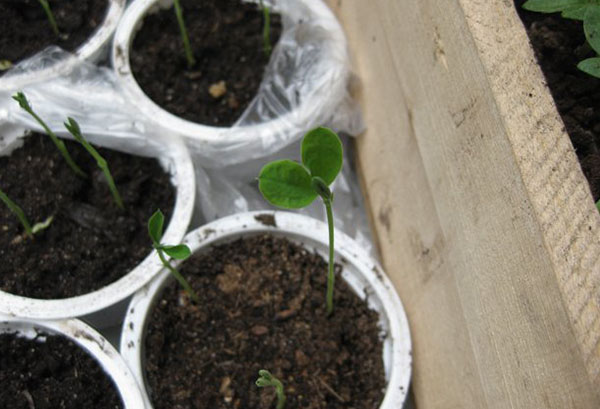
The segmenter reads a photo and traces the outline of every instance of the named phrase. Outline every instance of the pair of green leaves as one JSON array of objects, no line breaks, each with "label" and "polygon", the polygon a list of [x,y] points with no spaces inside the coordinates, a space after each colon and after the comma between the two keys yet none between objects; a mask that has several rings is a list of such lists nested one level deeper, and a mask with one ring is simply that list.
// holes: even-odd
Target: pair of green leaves
[{"label": "pair of green leaves", "polygon": [[182,244],[178,245],[164,245],[160,243],[163,234],[164,216],[160,210],[158,210],[150,217],[148,224],[148,229],[149,235],[153,243],[154,248],[162,250],[171,258],[179,260],[185,260],[191,255],[191,251],[187,246]]},{"label": "pair of green leaves", "polygon": [[256,381],[256,385],[262,388],[267,387],[271,387],[275,388],[278,400],[276,408],[279,409],[284,409],[286,400],[286,398],[283,385],[281,381],[275,377],[268,371],[262,368],[259,372],[259,377]]},{"label": "pair of green leaves", "polygon": [[[529,0],[522,6],[527,10],[546,13],[551,13],[560,12],[564,18],[579,20],[583,21],[585,37],[588,42],[597,54],[600,54],[600,0]],[[581,70],[600,79],[600,57],[592,57],[584,60],[578,63],[577,67]]]},{"label": "pair of green leaves", "polygon": [[259,189],[263,195],[270,203],[283,208],[294,209],[305,207],[311,204],[318,196],[322,196],[324,200],[331,200],[332,196],[328,187],[335,179],[342,167],[343,159],[343,149],[339,137],[329,129],[321,127],[308,132],[305,136],[301,146],[302,164],[286,159],[272,162],[263,167],[259,175]]}]

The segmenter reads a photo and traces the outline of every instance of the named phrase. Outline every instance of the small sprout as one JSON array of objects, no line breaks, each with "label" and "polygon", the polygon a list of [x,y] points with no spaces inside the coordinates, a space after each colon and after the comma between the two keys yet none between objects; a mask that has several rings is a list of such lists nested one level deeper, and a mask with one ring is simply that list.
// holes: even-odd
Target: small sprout
[{"label": "small sprout", "polygon": [[0,71],[6,71],[10,69],[13,65],[11,61],[7,59],[0,59]]},{"label": "small sprout", "polygon": [[25,230],[26,235],[31,238],[36,234],[41,231],[47,229],[53,220],[53,216],[51,216],[43,222],[37,223],[32,226],[29,221],[25,215],[23,210],[14,202],[0,189],[0,199],[17,217],[23,226]]},{"label": "small sprout", "polygon": [[263,28],[263,49],[265,54],[268,59],[272,51],[272,47],[270,35],[270,8],[264,5],[264,0],[260,0],[260,7],[263,12],[263,19],[264,23]]},{"label": "small sprout", "polygon": [[342,168],[343,160],[343,149],[339,136],[329,129],[320,127],[308,132],[305,136],[302,143],[302,164],[289,160],[281,160],[272,162],[263,167],[259,175],[259,189],[267,201],[276,206],[291,209],[301,208],[310,205],[319,195],[322,199],[326,209],[329,232],[329,265],[326,302],[328,316],[333,312],[333,294],[335,278],[334,271],[334,223],[332,207],[333,194],[329,188]]},{"label": "small sprout", "polygon": [[43,8],[46,14],[51,26],[53,31],[56,36],[59,36],[59,30],[55,19],[47,0],[39,0],[39,2]]},{"label": "small sprout", "polygon": [[148,224],[148,232],[153,244],[164,267],[166,267],[184,289],[194,302],[199,303],[199,298],[195,292],[179,271],[172,266],[166,259],[164,254],[166,254],[170,257],[177,260],[185,260],[192,254],[188,246],[183,244],[177,245],[166,245],[160,243],[163,234],[164,216],[160,210],[158,210],[150,217]]},{"label": "small sprout", "polygon": [[[563,18],[583,21],[584,33],[587,41],[596,54],[600,54],[600,2],[597,0],[528,0],[523,4],[523,8],[530,11],[545,13],[553,13],[560,12]],[[580,70],[600,79],[600,57],[596,56],[579,62],[577,66]]]},{"label": "small sprout", "polygon": [[256,385],[259,387],[274,387],[276,392],[278,401],[276,408],[279,409],[283,409],[285,406],[286,398],[282,382],[275,377],[267,370],[262,369],[258,371],[259,377],[256,381]]},{"label": "small sprout", "polygon": [[77,122],[72,118],[68,116],[68,122],[64,123],[66,128],[73,136],[90,154],[96,161],[98,166],[102,171],[108,184],[113,197],[119,208],[123,209],[124,207],[121,197],[114,182],[106,161],[96,150],[83,136]]},{"label": "small sprout", "polygon": [[190,43],[185,24],[183,16],[183,11],[179,0],[174,0],[174,7],[176,16],[180,30],[181,35],[186,57],[188,68],[192,68],[196,62],[191,49]]},{"label": "small sprout", "polygon": [[77,164],[73,161],[63,141],[59,139],[56,135],[38,115],[34,112],[25,95],[23,92],[19,92],[11,97],[18,102],[19,106],[35,119],[45,131],[51,139],[67,163],[76,174],[81,177],[85,177],[86,175]]}]

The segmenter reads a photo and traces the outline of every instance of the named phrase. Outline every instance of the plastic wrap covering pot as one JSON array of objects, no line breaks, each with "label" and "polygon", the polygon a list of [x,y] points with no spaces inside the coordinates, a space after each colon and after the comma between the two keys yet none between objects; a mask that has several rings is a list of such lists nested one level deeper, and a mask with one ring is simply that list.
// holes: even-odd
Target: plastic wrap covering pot
[{"label": "plastic wrap covering pot", "polygon": [[61,336],[68,339],[84,350],[97,362],[112,381],[121,399],[125,409],[144,409],[144,405],[141,392],[134,377],[118,352],[107,340],[86,324],[76,319],[53,321],[26,320],[0,315],[0,333],[13,333],[18,336],[30,339],[37,337],[39,342],[45,342],[39,338],[40,334],[45,334]]},{"label": "plastic wrap covering pot", "polygon": [[[149,246],[149,255],[134,268],[118,280],[102,288],[86,294],[62,299],[41,299],[19,296],[0,290],[0,314],[31,319],[59,319],[80,317],[95,327],[100,328],[116,325],[120,322],[127,304],[127,298],[157,275],[163,266],[156,253]],[[186,234],[193,213],[195,194],[195,175],[191,158],[188,149],[180,139],[172,138],[162,146],[159,158],[160,163],[171,176],[171,181],[175,189],[175,201],[171,219],[165,229],[163,240],[167,243],[179,243]],[[14,143],[0,150],[0,155],[9,155],[18,145]]]},{"label": "plastic wrap covering pot", "polygon": [[[183,135],[195,154],[200,155],[204,167],[218,167],[260,157],[284,147],[302,135],[307,129],[327,123],[348,98],[347,86],[352,73],[346,38],[341,26],[331,11],[322,0],[290,0],[266,1],[272,5],[272,11],[282,15],[283,33],[273,52],[257,95],[237,122],[232,127],[215,127],[189,121],[170,113],[158,105],[145,94],[136,81],[130,63],[130,54],[135,35],[143,24],[146,15],[172,6],[173,0],[135,0],[127,9],[116,31],[112,52],[112,62],[119,82],[128,98],[136,102],[140,111],[146,114],[148,119],[167,129],[169,133]],[[254,0],[245,1],[259,3]]]},{"label": "plastic wrap covering pot", "polygon": [[[385,275],[379,264],[374,260],[354,241],[343,233],[336,231],[335,256],[343,267],[341,275],[354,292],[363,299],[368,294],[367,302],[370,308],[378,312],[381,331],[385,336],[382,350],[387,387],[384,398],[379,409],[400,409],[405,402],[411,377],[411,341],[409,329],[403,306],[391,282]],[[301,215],[284,212],[268,212],[260,211],[237,214],[217,220],[189,233],[184,241],[193,252],[203,251],[212,246],[232,241],[242,237],[266,233],[285,238],[300,244],[310,251],[316,251],[326,259],[328,250],[328,226],[320,221]],[[148,408],[152,408],[145,382],[143,355],[145,338],[145,331],[152,308],[160,298],[161,290],[172,278],[168,271],[164,271],[134,296],[128,308],[123,326],[120,351],[139,383]],[[274,223],[265,224],[257,219],[258,215],[274,216]]]},{"label": "plastic wrap covering pot", "polygon": [[66,72],[80,60],[87,60],[95,62],[105,56],[110,46],[113,35],[123,14],[125,8],[126,0],[108,0],[107,12],[104,19],[93,34],[68,57],[56,63],[52,62],[49,66],[45,67],[38,64],[34,68],[30,70],[25,60],[24,64],[19,63],[17,67],[11,72],[0,78],[0,91],[14,92],[30,83],[47,80],[62,73]]}]

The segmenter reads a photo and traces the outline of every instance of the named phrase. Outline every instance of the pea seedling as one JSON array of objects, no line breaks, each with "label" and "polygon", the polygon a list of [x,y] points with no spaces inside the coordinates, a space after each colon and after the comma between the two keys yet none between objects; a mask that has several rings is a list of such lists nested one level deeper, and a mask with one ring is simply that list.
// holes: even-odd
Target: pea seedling
[{"label": "pea seedling", "polygon": [[35,119],[45,131],[51,139],[67,163],[78,176],[85,177],[86,175],[79,166],[77,166],[71,157],[63,141],[59,139],[56,135],[38,115],[33,110],[28,100],[23,92],[19,92],[11,97],[18,102],[19,106]]},{"label": "pea seedling", "polygon": [[188,68],[192,68],[195,64],[195,59],[192,52],[188,35],[183,16],[183,10],[179,0],[174,0],[174,6],[175,12],[179,27],[185,52]]},{"label": "pea seedling", "polygon": [[59,36],[59,30],[55,19],[47,0],[39,0],[40,5],[42,6],[45,12],[53,31],[56,36]]},{"label": "pea seedling", "polygon": [[[600,0],[529,0],[522,5],[524,9],[537,12],[548,13],[560,12],[563,18],[579,20],[583,21],[583,26],[586,39],[593,50],[598,54],[600,54]],[[580,61],[577,66],[580,70],[600,79],[600,56],[597,56]]]},{"label": "pea seedling", "polygon": [[330,129],[319,127],[307,133],[302,142],[301,152],[303,165],[291,160],[278,160],[265,165],[259,173],[259,189],[267,201],[276,206],[291,209],[303,208],[311,204],[317,196],[321,197],[326,209],[329,232],[329,265],[326,302],[328,316],[333,312],[333,294],[335,277],[334,272],[334,223],[332,207],[333,195],[329,186],[335,179],[342,167],[343,161],[343,151],[342,144],[338,136]]},{"label": "pea seedling", "polygon": [[0,200],[8,207],[10,211],[14,213],[24,227],[26,235],[31,238],[37,233],[44,230],[49,227],[53,219],[53,216],[48,217],[44,222],[37,223],[32,226],[29,221],[25,215],[24,211],[14,202],[0,189]]},{"label": "pea seedling", "polygon": [[267,370],[261,369],[259,372],[259,377],[256,381],[256,385],[259,387],[274,387],[276,392],[278,401],[276,408],[279,409],[283,409],[285,406],[286,398],[282,382],[275,377]]},{"label": "pea seedling", "polygon": [[272,50],[272,46],[270,36],[270,8],[264,5],[264,0],[260,0],[260,7],[263,12],[263,19],[264,23],[263,28],[263,48],[266,58],[270,56]]},{"label": "pea seedling", "polygon": [[124,208],[123,202],[115,184],[106,161],[96,150],[83,136],[77,122],[72,118],[68,116],[68,121],[63,124],[69,132],[72,134],[76,141],[80,143],[96,161],[98,166],[102,171],[109,186],[109,188],[118,207],[122,209]]},{"label": "pea seedling", "polygon": [[179,271],[172,266],[166,259],[165,254],[176,260],[186,260],[191,254],[190,250],[185,244],[175,245],[166,245],[160,243],[163,234],[164,216],[159,208],[150,218],[148,224],[148,232],[153,244],[153,248],[157,251],[159,257],[164,267],[166,267],[188,294],[194,302],[199,303],[199,298],[195,292]]}]

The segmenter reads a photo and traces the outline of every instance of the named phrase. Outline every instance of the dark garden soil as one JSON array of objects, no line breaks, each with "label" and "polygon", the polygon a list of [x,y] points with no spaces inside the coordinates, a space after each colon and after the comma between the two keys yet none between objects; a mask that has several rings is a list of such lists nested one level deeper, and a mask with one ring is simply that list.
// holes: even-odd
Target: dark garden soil
[{"label": "dark garden soil", "polygon": [[55,17],[60,33],[59,38],[55,35],[45,13],[38,0],[1,0],[0,5],[0,60],[9,60],[14,64],[19,61],[33,55],[51,45],[57,45],[66,50],[73,51],[82,44],[91,36],[104,19],[107,12],[108,0],[49,0],[50,7]]},{"label": "dark garden soil", "polygon": [[169,177],[155,159],[143,158],[104,149],[98,149],[107,161],[125,205],[125,210],[119,209],[113,199],[103,175],[93,158],[76,143],[64,140],[74,160],[89,176],[85,179],[77,176],[68,166],[48,136],[35,134],[25,139],[25,145],[7,157],[0,157],[0,188],[21,207],[32,224],[55,216],[49,228],[35,235],[33,240],[23,236],[24,230],[16,217],[0,201],[0,288],[10,293],[37,298],[63,298],[83,294],[110,284],[126,274],[150,253],[151,243],[147,233],[147,221],[156,209],[160,208],[168,218],[172,212],[175,194]]},{"label": "dark garden soil", "polygon": [[[182,0],[185,21],[196,64],[188,70],[178,24],[172,8],[147,16],[141,29],[136,35],[131,52],[131,67],[136,80],[145,93],[156,103],[171,113],[191,121],[214,126],[229,126],[235,123],[257,93],[268,58],[264,53],[262,32],[263,14],[256,4],[243,3],[239,0]],[[281,32],[280,15],[271,14],[271,40],[274,45],[278,40]]]},{"label": "dark garden soil", "polygon": [[562,19],[559,14],[544,14],[525,11],[521,7],[525,0],[516,0],[515,5],[526,28],[538,60],[577,154],[584,173],[589,182],[594,200],[600,199],[600,80],[590,76],[577,69],[577,62],[596,55],[586,42],[581,21]]},{"label": "dark garden soil", "polygon": [[190,304],[185,294],[174,283],[167,287],[151,315],[146,341],[146,372],[155,409],[220,408],[275,409],[276,399],[273,389],[258,389],[255,384],[260,369],[267,369],[284,383],[287,394],[287,408],[330,409],[376,409],[382,400],[385,386],[382,357],[382,343],[377,325],[377,314],[366,306],[341,279],[336,280],[335,309],[333,316],[326,317],[325,302],[327,264],[322,258],[284,239],[261,235],[214,247],[209,253],[195,255],[183,264],[182,271],[200,297],[201,305]]},{"label": "dark garden soil", "polygon": [[115,409],[122,408],[121,400],[112,382],[95,360],[69,340],[60,336],[47,336],[45,341],[27,339],[10,334],[0,334],[0,404],[0,408],[13,409],[84,409]]}]

